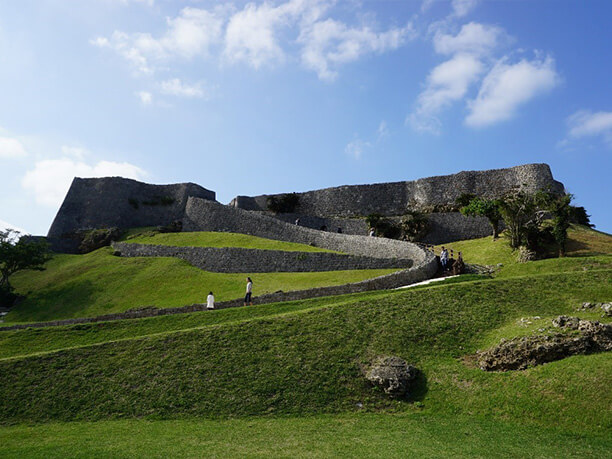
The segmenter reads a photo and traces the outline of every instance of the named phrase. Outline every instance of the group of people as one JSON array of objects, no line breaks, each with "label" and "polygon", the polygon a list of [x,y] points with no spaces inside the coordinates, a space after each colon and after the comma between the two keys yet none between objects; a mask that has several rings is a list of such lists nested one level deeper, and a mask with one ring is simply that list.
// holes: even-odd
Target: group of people
[{"label": "group of people", "polygon": [[456,260],[454,257],[454,252],[451,248],[449,256],[449,251],[442,245],[439,259],[442,267],[442,271],[445,273],[449,272],[454,275],[462,274],[465,268],[465,264],[462,257],[462,253],[458,251],[458,256]]},{"label": "group of people", "polygon": [[[244,300],[244,306],[248,305],[252,306],[252,293],[253,283],[251,278],[247,276],[246,292]],[[210,310],[214,309],[216,307],[214,306],[215,300],[214,295],[212,291],[210,291],[207,297],[207,309]]]}]

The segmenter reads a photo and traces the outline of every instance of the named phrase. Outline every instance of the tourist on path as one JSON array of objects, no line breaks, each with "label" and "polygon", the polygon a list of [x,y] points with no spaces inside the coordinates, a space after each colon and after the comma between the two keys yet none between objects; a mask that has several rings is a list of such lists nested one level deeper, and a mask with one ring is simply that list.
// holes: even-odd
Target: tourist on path
[{"label": "tourist on path", "polygon": [[443,271],[446,271],[447,269],[448,260],[449,256],[447,249],[443,246],[442,245],[440,257],[440,261],[442,266]]},{"label": "tourist on path", "polygon": [[212,291],[208,293],[207,300],[207,309],[209,310],[214,309],[214,296]]},{"label": "tourist on path", "polygon": [[452,268],[452,274],[455,275],[459,275],[463,273],[465,269],[465,264],[462,257],[462,252],[458,252],[458,259],[453,263]]},{"label": "tourist on path", "polygon": [[247,306],[247,303],[252,306],[252,287],[253,283],[250,277],[247,277],[246,294],[244,300],[244,306]]}]

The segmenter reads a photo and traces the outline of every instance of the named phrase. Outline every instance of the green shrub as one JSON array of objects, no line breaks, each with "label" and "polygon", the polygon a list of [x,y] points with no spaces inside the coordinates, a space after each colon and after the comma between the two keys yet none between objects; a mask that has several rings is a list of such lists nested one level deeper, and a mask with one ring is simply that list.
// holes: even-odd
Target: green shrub
[{"label": "green shrub", "polygon": [[283,194],[278,196],[269,196],[267,199],[267,206],[269,210],[275,213],[293,213],[299,204],[299,195],[296,193],[291,193],[287,194]]},{"label": "green shrub", "polygon": [[405,239],[413,242],[421,240],[427,233],[429,229],[429,221],[426,215],[416,211],[410,211],[402,217],[400,224],[401,230]]}]

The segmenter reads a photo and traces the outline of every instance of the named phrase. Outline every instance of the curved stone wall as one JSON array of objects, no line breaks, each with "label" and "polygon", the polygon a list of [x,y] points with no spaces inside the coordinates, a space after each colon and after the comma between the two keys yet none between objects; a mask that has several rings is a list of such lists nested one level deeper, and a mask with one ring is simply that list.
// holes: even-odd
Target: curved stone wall
[{"label": "curved stone wall", "polygon": [[297,252],[236,248],[186,247],[181,247],[114,242],[111,246],[125,257],[174,257],[182,259],[194,266],[207,271],[229,273],[297,272],[308,272],[365,269],[376,269],[393,268],[404,269],[409,268],[413,265],[413,261],[409,259],[393,259],[356,256],[322,252]]},{"label": "curved stone wall", "polygon": [[354,255],[378,258],[396,258],[413,260],[415,266],[424,263],[429,262],[434,259],[433,255],[414,244],[390,239],[365,236],[342,234],[321,231],[283,222],[263,214],[230,207],[214,202],[196,198],[189,198],[186,208],[186,212],[183,227],[185,231],[217,231],[234,232],[283,241],[301,243]]},{"label": "curved stone wall", "polygon": [[[515,189],[520,188],[527,191],[535,191],[548,188],[555,192],[564,192],[563,184],[554,180],[548,164],[529,164],[510,168],[481,171],[465,171],[450,175],[425,178],[414,181],[344,186],[298,193],[300,199],[296,211],[302,214],[320,217],[353,217],[366,216],[372,213],[378,213],[389,216],[405,214],[407,210],[415,210],[430,211],[440,206],[454,206],[457,198],[463,193],[469,193],[484,197],[493,198],[500,197]],[[254,197],[237,196],[230,205],[247,210],[261,211],[267,209],[267,198],[274,195],[263,195]]]}]

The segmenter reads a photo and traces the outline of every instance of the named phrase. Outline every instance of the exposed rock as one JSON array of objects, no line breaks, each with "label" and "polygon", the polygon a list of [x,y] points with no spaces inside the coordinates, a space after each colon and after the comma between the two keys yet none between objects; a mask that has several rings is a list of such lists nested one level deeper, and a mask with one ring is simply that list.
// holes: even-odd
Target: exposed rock
[{"label": "exposed rock", "polygon": [[374,385],[381,388],[384,392],[392,397],[400,397],[408,393],[410,387],[410,383],[416,378],[418,371],[414,366],[408,364],[401,358],[393,356],[387,357],[378,357],[366,374],[366,379]]},{"label": "exposed rock", "polygon": [[576,317],[559,316],[552,321],[554,326],[562,329],[566,333],[555,333],[551,335],[530,336],[501,341],[500,344],[491,349],[477,353],[477,361],[480,368],[486,371],[498,371],[519,370],[575,355],[612,350],[612,325],[604,324],[594,321],[582,320]]},{"label": "exposed rock", "polygon": [[601,309],[603,317],[612,317],[612,302],[600,303],[596,303],[584,302],[578,310],[583,311]]},{"label": "exposed rock", "polygon": [[536,254],[535,252],[528,249],[527,247],[522,246],[520,247],[519,248],[517,258],[519,263],[524,263],[535,260],[536,258]]},{"label": "exposed rock", "polygon": [[111,228],[104,228],[91,230],[87,231],[77,232],[81,239],[79,246],[79,252],[82,254],[89,253],[102,247],[109,246],[113,240],[114,241],[120,238],[121,232],[118,228],[115,227]]}]

